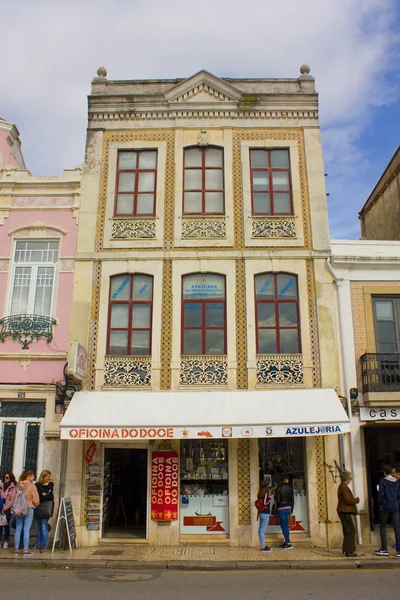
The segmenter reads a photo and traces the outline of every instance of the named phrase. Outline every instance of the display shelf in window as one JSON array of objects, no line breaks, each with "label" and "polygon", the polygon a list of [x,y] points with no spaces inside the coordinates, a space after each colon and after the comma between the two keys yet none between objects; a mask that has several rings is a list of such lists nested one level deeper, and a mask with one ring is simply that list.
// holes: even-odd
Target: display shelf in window
[{"label": "display shelf in window", "polygon": [[99,463],[94,462],[87,465],[85,476],[85,498],[86,520],[86,525],[88,530],[98,530],[100,523],[101,499],[101,467]]}]

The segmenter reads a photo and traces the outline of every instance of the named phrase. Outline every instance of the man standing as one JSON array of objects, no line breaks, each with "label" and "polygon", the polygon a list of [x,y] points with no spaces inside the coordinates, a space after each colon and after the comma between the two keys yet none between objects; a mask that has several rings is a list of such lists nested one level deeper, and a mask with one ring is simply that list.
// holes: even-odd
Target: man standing
[{"label": "man standing", "polygon": [[400,539],[399,500],[399,480],[392,475],[392,467],[386,464],[383,468],[384,477],[380,480],[378,490],[378,506],[380,526],[381,548],[375,551],[375,555],[385,556],[389,556],[387,545],[386,525],[390,516],[395,535],[396,551],[396,557],[400,558]]}]

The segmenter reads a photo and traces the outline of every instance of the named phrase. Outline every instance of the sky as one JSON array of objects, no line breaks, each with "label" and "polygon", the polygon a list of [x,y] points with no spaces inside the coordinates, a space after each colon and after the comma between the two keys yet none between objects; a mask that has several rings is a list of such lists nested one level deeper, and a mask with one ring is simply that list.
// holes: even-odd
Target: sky
[{"label": "sky", "polygon": [[87,119],[87,96],[98,66],[105,65],[109,79],[187,78],[203,68],[219,77],[297,78],[301,63],[309,64],[319,93],[320,111],[331,235],[334,239],[356,239],[360,236],[358,213],[400,143],[400,0],[253,0],[248,4],[238,0],[203,0],[199,3],[186,0],[23,0],[7,3],[3,0],[1,11],[0,51],[2,58],[0,73],[0,117],[16,124],[20,132],[26,164],[33,175],[59,175],[64,168],[73,168],[83,162]]}]

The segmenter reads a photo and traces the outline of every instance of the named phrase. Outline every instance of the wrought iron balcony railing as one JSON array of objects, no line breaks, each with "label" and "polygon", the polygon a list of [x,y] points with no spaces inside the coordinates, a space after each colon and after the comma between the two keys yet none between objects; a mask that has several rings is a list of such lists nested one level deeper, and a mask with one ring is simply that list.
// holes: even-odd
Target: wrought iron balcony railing
[{"label": "wrought iron balcony railing", "polygon": [[374,392],[395,392],[400,391],[400,354],[375,354],[367,353],[361,356],[362,382],[362,389],[363,393]]},{"label": "wrought iron balcony railing", "polygon": [[53,327],[57,321],[51,317],[47,316],[31,314],[25,314],[23,315],[11,315],[0,318],[0,341],[3,342],[8,338],[18,341],[22,344],[22,349],[28,349],[30,344],[34,341],[38,341],[41,337],[49,343],[53,340]]}]

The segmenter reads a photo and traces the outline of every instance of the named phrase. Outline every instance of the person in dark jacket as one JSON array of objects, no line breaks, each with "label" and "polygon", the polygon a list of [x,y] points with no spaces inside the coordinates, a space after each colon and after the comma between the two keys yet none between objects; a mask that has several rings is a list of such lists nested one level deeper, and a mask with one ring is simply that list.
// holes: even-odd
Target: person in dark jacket
[{"label": "person in dark jacket", "polygon": [[289,526],[289,520],[294,508],[294,495],[292,486],[289,483],[289,479],[288,475],[282,475],[281,482],[276,489],[274,499],[277,509],[277,513],[282,531],[285,541],[280,547],[285,550],[292,549],[293,547],[290,541]]},{"label": "person in dark jacket", "polygon": [[378,492],[378,506],[380,527],[381,547],[375,551],[375,555],[385,556],[389,556],[387,545],[386,525],[390,516],[395,535],[396,553],[396,557],[400,558],[400,530],[399,507],[399,480],[392,475],[392,467],[388,465],[383,466],[384,477],[379,481]]},{"label": "person in dark jacket", "polygon": [[[11,509],[15,497],[16,491],[16,479],[13,473],[9,472],[5,472],[2,477],[2,482],[0,485],[0,492],[2,497],[3,503],[3,511],[7,519],[7,525],[3,526],[4,536],[4,542],[3,547],[4,549],[8,548],[10,533]],[[0,540],[1,538],[1,532],[2,528],[0,528]]]},{"label": "person in dark jacket", "polygon": [[36,484],[36,485],[40,500],[40,504],[35,511],[36,523],[36,549],[42,552],[47,549],[48,539],[48,533],[49,529],[48,525],[48,521],[53,512],[54,500],[54,493],[53,495],[54,484],[51,480],[51,472],[47,470],[43,470],[40,475]]},{"label": "person in dark jacket", "polygon": [[352,477],[351,471],[344,470],[340,473],[341,483],[338,489],[338,499],[337,512],[342,525],[343,537],[343,541],[342,550],[344,555],[349,557],[356,556],[356,529],[354,524],[353,517],[357,512],[356,506],[360,501],[359,497],[355,497],[349,487]]}]

